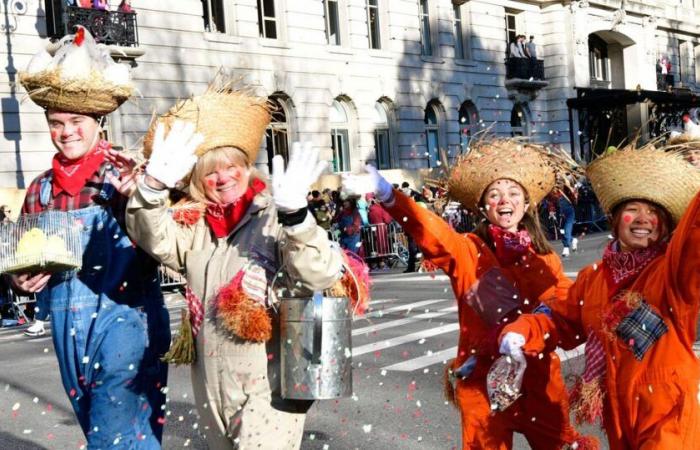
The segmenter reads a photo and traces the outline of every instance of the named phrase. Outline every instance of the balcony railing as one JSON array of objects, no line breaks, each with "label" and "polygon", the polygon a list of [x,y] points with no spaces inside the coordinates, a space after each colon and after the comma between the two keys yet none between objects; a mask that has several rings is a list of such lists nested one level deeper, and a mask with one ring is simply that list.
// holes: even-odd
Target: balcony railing
[{"label": "balcony railing", "polygon": [[136,13],[128,13],[66,6],[51,0],[46,0],[47,5],[51,2],[53,7],[47,9],[47,31],[49,37],[59,39],[64,36],[74,32],[76,25],[81,25],[88,29],[98,43],[128,47],[134,47],[139,46]]},{"label": "balcony railing", "polygon": [[540,81],[545,79],[544,68],[544,60],[538,59],[508,57],[505,61],[506,65],[506,79],[540,80]]},{"label": "balcony railing", "polygon": [[674,86],[674,74],[667,74],[657,73],[657,90],[662,91],[666,91],[671,90]]}]

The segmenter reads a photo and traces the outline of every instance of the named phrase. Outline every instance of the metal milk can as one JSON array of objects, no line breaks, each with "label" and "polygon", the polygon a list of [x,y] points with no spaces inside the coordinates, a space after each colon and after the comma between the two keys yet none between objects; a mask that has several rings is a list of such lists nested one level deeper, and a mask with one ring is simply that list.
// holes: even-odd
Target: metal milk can
[{"label": "metal milk can", "polygon": [[352,313],[349,299],[344,297],[326,297],[318,291],[311,298],[285,298],[280,301],[281,349],[281,394],[283,398],[303,400],[328,399],[347,397],[352,394],[352,376],[351,339]]}]

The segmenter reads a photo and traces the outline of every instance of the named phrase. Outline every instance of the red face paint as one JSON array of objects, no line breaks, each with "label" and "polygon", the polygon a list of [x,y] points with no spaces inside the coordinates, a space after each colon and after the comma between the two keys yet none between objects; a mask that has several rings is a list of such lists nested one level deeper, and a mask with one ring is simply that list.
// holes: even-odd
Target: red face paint
[{"label": "red face paint", "polygon": [[207,186],[211,188],[215,187],[216,184],[215,181],[211,180],[206,180]]},{"label": "red face paint", "polygon": [[85,137],[83,136],[83,132],[82,128],[78,127],[76,131],[79,137],[81,138]]},{"label": "red face paint", "polygon": [[656,226],[658,223],[658,218],[656,217],[652,217],[649,219],[652,225]]},{"label": "red face paint", "polygon": [[51,138],[54,142],[57,138],[58,134],[56,130],[51,130],[50,134],[51,136]]},{"label": "red face paint", "polygon": [[629,223],[632,222],[633,218],[632,216],[628,214],[624,214],[623,216],[623,220],[625,223]]}]

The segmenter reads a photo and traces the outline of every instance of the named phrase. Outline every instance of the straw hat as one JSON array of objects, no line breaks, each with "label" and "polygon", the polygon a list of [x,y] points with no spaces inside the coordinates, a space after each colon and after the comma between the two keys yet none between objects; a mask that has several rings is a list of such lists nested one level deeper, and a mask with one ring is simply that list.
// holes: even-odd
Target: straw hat
[{"label": "straw hat", "polygon": [[197,132],[203,134],[204,142],[195,150],[198,157],[218,147],[236,147],[245,153],[250,164],[256,161],[262,138],[271,119],[271,108],[267,99],[254,96],[240,90],[233,90],[228,87],[216,88],[210,87],[204,94],[179,102],[166,113],[153,121],[144,139],[143,153],[146,158],[150,157],[157,123],[164,123],[166,134],[177,119],[195,124]]},{"label": "straw hat", "polygon": [[520,142],[513,139],[496,139],[479,141],[470,145],[471,149],[470,153],[458,161],[451,172],[448,183],[450,196],[461,203],[464,207],[475,211],[479,210],[479,203],[486,188],[494,181],[498,179],[510,179],[521,185],[527,192],[531,204],[538,204],[555,186],[555,168],[547,155],[552,153],[544,146]]},{"label": "straw hat", "polygon": [[28,92],[29,97],[38,105],[44,108],[70,112],[81,114],[102,116],[113,112],[133,94],[133,88],[129,86],[119,86],[106,81],[99,72],[92,72],[87,79],[61,80],[60,71],[45,71],[37,74],[20,73],[19,78],[20,82]]},{"label": "straw hat", "polygon": [[616,206],[625,201],[635,199],[647,200],[664,208],[671,216],[676,225],[693,197],[700,188],[700,172],[686,161],[676,152],[668,152],[650,145],[637,149],[630,145],[624,148],[610,153],[593,161],[588,167],[586,171],[596,194],[606,212],[611,213]]}]

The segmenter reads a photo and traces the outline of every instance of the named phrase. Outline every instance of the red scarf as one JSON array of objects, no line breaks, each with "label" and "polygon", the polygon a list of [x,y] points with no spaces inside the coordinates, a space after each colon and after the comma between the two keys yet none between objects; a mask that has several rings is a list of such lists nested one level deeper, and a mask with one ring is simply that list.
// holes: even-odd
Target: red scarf
[{"label": "red scarf", "polygon": [[609,295],[612,299],[616,293],[630,285],[636,278],[639,273],[652,261],[657,257],[665,252],[667,246],[666,242],[657,243],[641,249],[634,249],[630,251],[621,251],[619,248],[619,242],[616,240],[611,242],[607,245],[602,258],[606,277],[611,287]]},{"label": "red scarf", "polygon": [[207,207],[205,217],[217,238],[227,237],[242,218],[256,195],[264,190],[266,186],[264,182],[258,179],[254,179],[246,191],[240,198],[228,205],[223,206],[216,204]]},{"label": "red scarf", "polygon": [[530,250],[532,241],[527,230],[520,230],[515,233],[506,230],[496,225],[490,224],[488,230],[494,245],[498,261],[503,265],[510,265],[523,258]]},{"label": "red scarf", "polygon": [[52,162],[53,175],[52,186],[52,192],[53,196],[57,195],[61,192],[65,192],[72,197],[77,195],[85,186],[87,182],[95,173],[104,161],[108,150],[111,148],[111,144],[104,140],[100,140],[93,149],[81,157],[75,160],[70,160],[66,158],[60,152],[55,155]]}]

